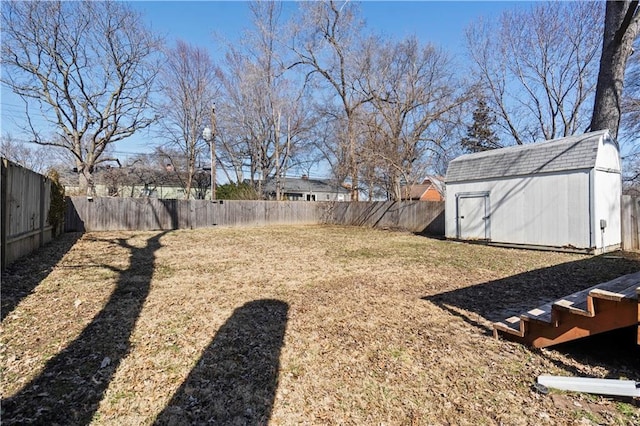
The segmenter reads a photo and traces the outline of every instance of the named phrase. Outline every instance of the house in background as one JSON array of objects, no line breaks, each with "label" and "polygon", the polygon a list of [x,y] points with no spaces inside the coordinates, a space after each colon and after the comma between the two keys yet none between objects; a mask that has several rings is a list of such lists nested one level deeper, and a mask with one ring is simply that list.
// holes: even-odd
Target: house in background
[{"label": "house in background", "polygon": [[427,177],[421,184],[417,184],[401,187],[402,201],[444,201],[444,197],[445,189],[444,182],[441,178],[435,177]]},{"label": "house in background", "polygon": [[[329,180],[323,179],[312,179],[305,175],[300,178],[282,178],[281,197],[282,200],[298,201],[348,201],[350,194],[349,190]],[[275,180],[271,179],[265,183],[264,192],[267,199],[276,200],[276,184]]]},{"label": "house in background", "polygon": [[446,178],[445,229],[447,238],[466,240],[482,240],[494,243],[573,249],[603,252],[619,248],[621,243],[621,165],[618,143],[610,137],[607,130],[526,145],[516,146],[460,156],[449,163]]},{"label": "house in background", "polygon": [[[168,165],[162,168],[132,167],[97,167],[93,174],[96,195],[103,197],[125,197],[140,198],[181,199],[185,198],[185,188],[184,183],[175,171],[172,166]],[[210,174],[203,171],[194,176],[190,198],[197,199],[203,199],[210,194]],[[67,170],[60,173],[60,179],[65,188],[66,193],[72,195],[79,195],[78,177],[77,172]]]}]

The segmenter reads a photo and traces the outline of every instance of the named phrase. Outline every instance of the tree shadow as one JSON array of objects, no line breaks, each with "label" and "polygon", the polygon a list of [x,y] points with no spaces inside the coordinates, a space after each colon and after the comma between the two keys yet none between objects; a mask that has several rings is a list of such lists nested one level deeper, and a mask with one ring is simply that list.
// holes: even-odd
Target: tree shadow
[{"label": "tree shadow", "polygon": [[267,424],[270,418],[278,382],[279,359],[287,321],[288,304],[278,300],[255,300],[235,310],[233,314],[219,330],[187,378],[155,421],[154,425],[229,424]]},{"label": "tree shadow", "polygon": [[[517,316],[532,309],[593,286],[640,270],[640,257],[618,252],[605,255],[586,257],[580,260],[531,271],[484,283],[424,297],[423,300],[427,300],[476,327],[488,336],[492,334],[491,322],[500,321],[511,316]],[[622,359],[616,353],[621,343],[627,350],[635,345],[635,339],[613,345],[605,343],[612,338],[605,333],[601,336],[593,336],[589,338],[594,340],[587,342],[576,341],[554,346],[553,349],[570,356],[610,368]],[[621,368],[637,369],[638,359],[631,356]],[[610,334],[614,339],[629,332],[625,330]],[[572,367],[564,365],[568,370],[573,371]]]},{"label": "tree shadow", "polygon": [[155,253],[161,246],[160,240],[168,231],[153,235],[147,241],[145,247],[140,248],[130,245],[126,239],[110,240],[130,251],[130,267],[125,270],[112,269],[120,273],[116,287],[105,306],[79,336],[46,364],[42,372],[15,395],[2,401],[2,424],[72,424],[81,425],[90,423],[111,380],[120,363],[127,355],[130,349],[130,337],[148,294],[155,265]]},{"label": "tree shadow", "polygon": [[424,229],[414,234],[421,235],[427,237],[441,240],[445,240],[445,213],[444,209],[434,217]]},{"label": "tree shadow", "polygon": [[8,266],[1,274],[2,285],[0,287],[1,317],[2,321],[15,309],[22,300],[31,294],[34,290],[51,272],[56,265],[81,237],[82,233],[65,233],[31,254],[20,259]]},{"label": "tree shadow", "polygon": [[67,196],[65,199],[65,214],[63,224],[64,222],[64,232],[86,232],[84,221],[82,220],[81,216],[78,212],[72,197]]}]

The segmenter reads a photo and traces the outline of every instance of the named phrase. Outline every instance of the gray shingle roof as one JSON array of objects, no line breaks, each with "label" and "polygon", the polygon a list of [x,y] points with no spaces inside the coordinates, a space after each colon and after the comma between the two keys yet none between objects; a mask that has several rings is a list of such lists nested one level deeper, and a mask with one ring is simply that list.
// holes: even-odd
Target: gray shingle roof
[{"label": "gray shingle roof", "polygon": [[603,130],[589,133],[525,145],[515,146],[461,156],[451,161],[448,167],[445,181],[449,183],[453,182],[470,181],[513,176],[517,176],[573,170],[588,169],[595,167],[598,145],[599,141],[608,131]]},{"label": "gray shingle roof", "polygon": [[[299,178],[283,178],[282,181],[283,192],[298,192],[302,193],[311,192],[317,192],[340,193],[348,194],[350,192],[345,188],[332,182],[331,180],[306,178],[303,179]],[[275,181],[271,178],[265,185],[265,191],[270,192],[275,192]]]}]

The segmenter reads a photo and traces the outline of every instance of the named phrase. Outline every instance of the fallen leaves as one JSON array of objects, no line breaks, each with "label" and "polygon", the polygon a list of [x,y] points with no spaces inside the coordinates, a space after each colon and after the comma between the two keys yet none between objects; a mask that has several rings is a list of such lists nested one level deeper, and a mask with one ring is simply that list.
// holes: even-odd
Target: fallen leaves
[{"label": "fallen leaves", "polygon": [[[38,388],[3,412],[3,424],[50,419],[56,398],[64,400],[71,420],[91,413],[91,424],[170,424],[194,422],[300,424],[579,424],[585,420],[603,424],[630,424],[640,420],[640,411],[632,403],[621,407],[610,399],[567,394],[540,395],[530,386],[539,374],[581,373],[597,376],[640,376],[633,344],[596,357],[587,347],[534,350],[492,338],[489,334],[492,316],[519,305],[528,306],[541,296],[549,297],[615,274],[631,273],[640,267],[637,257],[609,259],[558,253],[521,251],[439,241],[404,233],[355,228],[310,226],[261,228],[220,228],[194,231],[99,233],[85,235],[73,245],[62,246],[52,265],[40,253],[3,275],[2,292],[14,304],[2,323],[2,398],[6,401],[44,374],[60,374],[67,378],[60,389]],[[47,273],[27,287],[19,285],[34,264]],[[66,368],[52,371],[46,363],[64,352]],[[75,342],[89,326],[104,334],[87,337],[87,346]],[[27,416],[20,406],[35,403],[40,407]],[[255,302],[274,300],[276,305]],[[120,301],[111,300],[116,290]]]}]

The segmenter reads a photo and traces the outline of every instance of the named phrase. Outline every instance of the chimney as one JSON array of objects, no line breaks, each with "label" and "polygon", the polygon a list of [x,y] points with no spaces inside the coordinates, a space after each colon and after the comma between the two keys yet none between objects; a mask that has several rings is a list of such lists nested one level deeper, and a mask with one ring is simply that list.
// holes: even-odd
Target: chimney
[{"label": "chimney", "polygon": [[303,174],[301,178],[303,179],[301,180],[308,180],[308,176],[305,174]]}]

